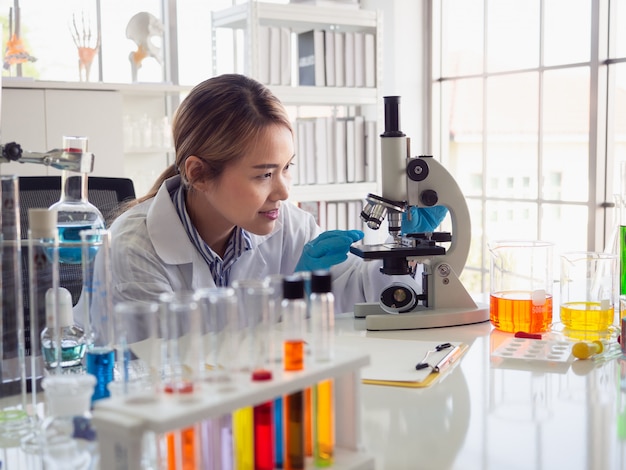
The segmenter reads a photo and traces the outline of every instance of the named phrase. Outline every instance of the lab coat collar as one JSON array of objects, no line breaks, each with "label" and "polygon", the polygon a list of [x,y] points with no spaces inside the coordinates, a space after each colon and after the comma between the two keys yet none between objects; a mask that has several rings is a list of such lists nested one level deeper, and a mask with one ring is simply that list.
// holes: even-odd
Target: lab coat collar
[{"label": "lab coat collar", "polygon": [[[180,220],[169,193],[181,184],[181,178],[179,174],[166,180],[159,189],[147,213],[146,222],[148,232],[158,256],[167,264],[177,265],[191,263],[196,259],[199,254],[191,242]],[[281,210],[281,216],[276,222],[274,229],[270,234],[261,236],[250,233],[252,248],[241,256],[252,256],[258,254],[257,247],[271,238],[276,233],[282,229],[283,223]],[[265,264],[265,259],[259,262]]]}]

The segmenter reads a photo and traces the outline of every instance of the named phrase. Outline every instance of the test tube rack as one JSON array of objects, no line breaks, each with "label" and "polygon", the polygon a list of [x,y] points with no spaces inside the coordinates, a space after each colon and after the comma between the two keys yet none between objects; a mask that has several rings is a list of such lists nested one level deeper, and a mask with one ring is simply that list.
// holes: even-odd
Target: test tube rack
[{"label": "test tube rack", "polygon": [[375,467],[374,458],[362,450],[360,416],[361,412],[360,391],[361,384],[360,369],[369,364],[369,356],[349,349],[337,349],[334,360],[321,363],[307,363],[305,370],[292,372],[273,370],[273,379],[265,382],[253,382],[248,374],[237,374],[229,384],[202,383],[191,397],[184,398],[173,395],[160,394],[151,400],[117,397],[99,400],[96,404],[93,414],[93,422],[97,430],[100,449],[100,470],[121,470],[141,468],[141,445],[144,433],[149,432],[160,434],[191,426],[204,420],[218,417],[244,407],[257,405],[306,388],[327,379],[334,378],[335,390],[335,435],[336,443],[333,469],[350,470],[369,470]]}]

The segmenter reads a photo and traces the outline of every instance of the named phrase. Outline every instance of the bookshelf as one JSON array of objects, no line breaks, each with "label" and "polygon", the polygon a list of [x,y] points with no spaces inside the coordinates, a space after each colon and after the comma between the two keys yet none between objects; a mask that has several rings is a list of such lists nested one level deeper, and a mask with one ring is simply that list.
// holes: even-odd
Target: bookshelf
[{"label": "bookshelf", "polygon": [[[212,49],[213,73],[244,73],[266,84],[282,101],[292,118],[296,135],[296,170],[290,200],[295,203],[309,203],[330,204],[357,201],[359,207],[368,193],[381,193],[379,137],[383,119],[382,78],[382,11],[298,4],[280,4],[252,1],[212,13]],[[310,61],[300,61],[299,54],[300,39],[312,31],[323,32],[323,36],[332,37],[331,47],[326,40],[321,56],[317,56],[316,67],[323,61],[326,79],[323,84],[300,85],[300,65]],[[337,149],[342,147],[341,142],[337,145],[335,125],[342,120],[369,123],[367,133],[363,128],[356,141],[363,154],[357,157],[353,154],[341,155]],[[305,121],[317,121],[317,125],[327,127],[326,132],[314,131],[305,132],[300,124]],[[347,46],[355,40],[347,41],[348,36],[361,38],[360,49]],[[356,173],[350,173],[352,159],[356,159]],[[288,31],[288,40],[282,35],[271,30]],[[348,160],[344,166],[336,167],[341,158]],[[367,162],[369,168],[359,167]],[[277,42],[276,37],[282,37],[282,42]],[[317,220],[323,228],[326,223]],[[370,155],[366,156],[365,151],[369,148]],[[341,176],[340,171],[349,171]],[[327,54],[330,49],[334,54]]]}]

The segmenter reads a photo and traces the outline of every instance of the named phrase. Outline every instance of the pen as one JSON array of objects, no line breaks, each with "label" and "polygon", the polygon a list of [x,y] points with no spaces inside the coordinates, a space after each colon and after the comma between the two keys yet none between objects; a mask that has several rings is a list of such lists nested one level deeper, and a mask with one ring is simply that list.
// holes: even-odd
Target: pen
[{"label": "pen", "polygon": [[446,369],[455,363],[460,357],[463,351],[460,346],[455,346],[452,350],[433,367],[433,371],[441,373]]}]

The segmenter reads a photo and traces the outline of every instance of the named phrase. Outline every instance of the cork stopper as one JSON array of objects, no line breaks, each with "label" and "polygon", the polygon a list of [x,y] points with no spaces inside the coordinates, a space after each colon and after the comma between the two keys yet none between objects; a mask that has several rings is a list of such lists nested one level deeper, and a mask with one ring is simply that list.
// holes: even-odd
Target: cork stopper
[{"label": "cork stopper", "polygon": [[39,208],[30,208],[28,211],[28,217],[30,232],[30,238],[35,239],[54,239],[57,232],[57,209]]}]

